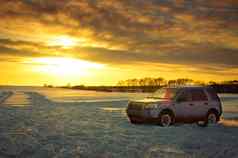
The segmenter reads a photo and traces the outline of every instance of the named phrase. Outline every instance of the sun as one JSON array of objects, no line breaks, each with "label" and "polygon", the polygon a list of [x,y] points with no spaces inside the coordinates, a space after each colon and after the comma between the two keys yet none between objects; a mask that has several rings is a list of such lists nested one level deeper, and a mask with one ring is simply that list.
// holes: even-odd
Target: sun
[{"label": "sun", "polygon": [[65,47],[71,47],[75,45],[76,43],[76,42],[69,38],[60,38],[55,41],[60,45],[61,45]]},{"label": "sun", "polygon": [[76,41],[78,40],[74,38],[69,36],[59,36],[55,37],[49,40],[48,43],[50,46],[60,46],[64,48],[68,48],[76,46],[78,41]]}]

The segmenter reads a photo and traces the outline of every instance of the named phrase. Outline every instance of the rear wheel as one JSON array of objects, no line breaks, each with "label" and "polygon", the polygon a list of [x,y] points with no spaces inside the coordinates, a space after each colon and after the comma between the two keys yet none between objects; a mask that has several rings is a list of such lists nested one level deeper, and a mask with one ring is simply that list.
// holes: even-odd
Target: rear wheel
[{"label": "rear wheel", "polygon": [[208,113],[206,117],[205,121],[201,121],[197,122],[197,125],[204,127],[209,125],[213,125],[217,123],[219,119],[219,117],[216,111],[212,111],[208,112]]},{"label": "rear wheel", "polygon": [[166,127],[170,126],[173,122],[174,118],[172,114],[168,112],[162,112],[159,117],[159,125],[165,127]]},{"label": "rear wheel", "polygon": [[207,119],[207,123],[210,124],[216,124],[218,120],[217,114],[212,112],[208,114]]}]

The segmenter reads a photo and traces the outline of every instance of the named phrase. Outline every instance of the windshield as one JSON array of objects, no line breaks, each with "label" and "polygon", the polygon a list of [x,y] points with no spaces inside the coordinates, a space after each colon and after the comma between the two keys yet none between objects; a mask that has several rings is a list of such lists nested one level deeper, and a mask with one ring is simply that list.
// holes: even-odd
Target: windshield
[{"label": "windshield", "polygon": [[173,99],[175,96],[178,90],[179,89],[173,88],[164,88],[160,89],[155,92],[150,96],[148,97],[151,98],[166,99]]}]

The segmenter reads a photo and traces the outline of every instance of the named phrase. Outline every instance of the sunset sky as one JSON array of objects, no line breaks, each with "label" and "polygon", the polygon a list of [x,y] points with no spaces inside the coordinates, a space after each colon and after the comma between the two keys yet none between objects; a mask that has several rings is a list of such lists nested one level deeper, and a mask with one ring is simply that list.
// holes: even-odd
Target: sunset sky
[{"label": "sunset sky", "polygon": [[64,85],[68,83],[75,85],[79,84],[94,85],[114,85],[120,80],[131,78],[154,77],[162,77],[166,79],[174,79],[184,77],[205,81],[213,80],[217,81],[238,79],[238,0],[233,0],[0,0],[0,85],[43,85],[44,83],[58,85]]}]

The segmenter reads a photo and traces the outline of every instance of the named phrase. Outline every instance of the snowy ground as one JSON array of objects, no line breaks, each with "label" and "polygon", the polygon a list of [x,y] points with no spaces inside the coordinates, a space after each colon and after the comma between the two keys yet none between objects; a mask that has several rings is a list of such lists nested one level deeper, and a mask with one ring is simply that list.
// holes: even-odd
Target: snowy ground
[{"label": "snowy ground", "polygon": [[[163,128],[155,125],[134,125],[129,123],[125,113],[125,108],[128,101],[87,102],[83,103],[71,102],[54,102],[35,92],[28,92],[19,95],[25,99],[27,95],[28,102],[27,106],[8,106],[3,102],[0,106],[0,158],[75,158],[79,157],[98,158],[108,158],[112,157],[121,158],[138,158],[143,157],[147,158],[174,157],[178,158],[182,157],[195,158],[221,158],[225,157],[234,158],[238,158],[238,114],[235,108],[234,102],[230,102],[232,108],[225,108],[224,119],[216,126],[206,128],[202,128],[195,125],[178,125],[167,128]],[[15,93],[8,98],[14,97]]]}]

